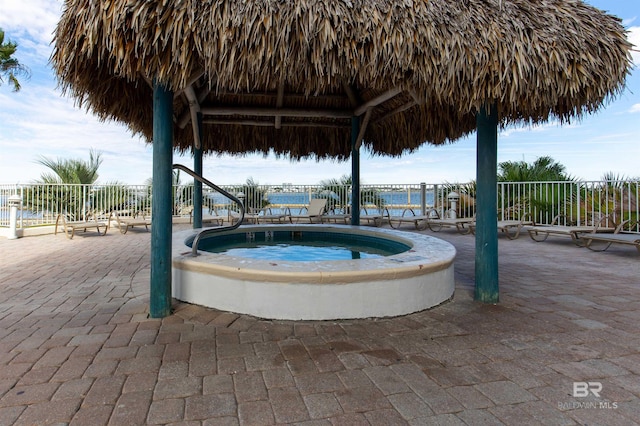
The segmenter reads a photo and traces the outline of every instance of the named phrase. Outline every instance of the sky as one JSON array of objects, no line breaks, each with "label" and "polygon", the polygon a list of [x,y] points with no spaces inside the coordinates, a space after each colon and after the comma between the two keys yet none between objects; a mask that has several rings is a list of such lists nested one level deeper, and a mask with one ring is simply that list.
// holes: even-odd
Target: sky
[{"label": "sky", "polygon": [[[49,170],[38,162],[38,158],[88,160],[91,149],[101,153],[102,163],[99,170],[99,183],[144,184],[152,175],[152,148],[142,138],[132,135],[125,125],[112,121],[102,122],[90,113],[75,106],[73,99],[62,95],[49,62],[52,50],[52,35],[59,19],[63,2],[59,0],[2,0],[0,7],[0,27],[5,31],[5,42],[11,40],[19,45],[14,57],[31,70],[31,79],[21,79],[22,89],[15,93],[7,83],[0,86],[0,184],[24,184],[36,181]],[[610,172],[621,177],[640,177],[640,56],[640,52],[633,52],[635,67],[628,79],[624,92],[598,112],[566,125],[550,122],[534,127],[510,127],[500,132],[498,138],[498,161],[524,161],[531,163],[540,156],[549,156],[565,167],[568,174],[580,180],[598,180]],[[366,149],[361,151],[361,183],[371,184],[463,183],[476,179],[476,134],[443,146],[424,145],[416,152],[399,157],[372,156]],[[204,176],[219,185],[244,183],[249,177],[259,184],[317,184],[324,180],[338,178],[351,173],[350,162],[308,160],[299,162],[259,155],[249,155],[244,157],[204,156]],[[640,0],[587,0],[588,3],[622,19],[630,40],[640,51]],[[193,167],[192,159],[174,154],[174,162]]]}]

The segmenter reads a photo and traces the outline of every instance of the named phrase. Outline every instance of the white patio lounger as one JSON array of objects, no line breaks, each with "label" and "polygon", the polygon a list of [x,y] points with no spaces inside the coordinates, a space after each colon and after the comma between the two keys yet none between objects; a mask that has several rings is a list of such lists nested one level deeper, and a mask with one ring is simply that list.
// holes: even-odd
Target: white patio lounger
[{"label": "white patio lounger", "polygon": [[290,223],[294,223],[294,218],[296,224],[301,220],[307,220],[311,223],[322,223],[322,216],[325,212],[327,204],[327,199],[323,198],[314,198],[316,199],[311,199],[309,205],[303,208],[307,213],[291,214],[289,216]]},{"label": "white patio lounger", "polygon": [[[62,232],[64,232],[67,238],[71,239],[75,236],[75,231],[81,231],[85,232],[89,230],[95,229],[99,235],[105,235],[109,228],[108,220],[106,221],[99,221],[94,217],[81,221],[74,221],[68,220],[67,216],[63,214],[59,214],[56,219],[54,235],[57,235],[60,226],[62,228]],[[103,232],[101,232],[101,228],[105,228]]]},{"label": "white patio lounger", "polygon": [[474,223],[475,219],[473,218],[437,218],[429,217],[426,222],[427,226],[431,231],[438,232],[444,227],[455,227],[457,231],[463,234],[467,234],[471,232],[470,225]]},{"label": "white patio lounger", "polygon": [[228,217],[224,215],[218,213],[215,208],[212,207],[208,209],[208,213],[202,215],[202,224],[211,224],[214,226],[223,226],[224,222]]},{"label": "white patio lounger", "polygon": [[[579,237],[584,241],[584,245],[592,251],[605,251],[613,244],[620,244],[633,245],[640,253],[640,233],[632,232],[620,232],[629,221],[627,220],[617,226],[613,234],[605,234],[595,233],[583,234]],[[596,246],[592,245],[594,241],[604,243],[604,245],[596,244]]]},{"label": "white patio lounger", "polygon": [[280,213],[276,212],[270,207],[265,207],[258,213],[257,218],[258,223],[262,222],[263,223],[267,222],[272,223],[283,223],[287,222],[289,215],[288,213]]},{"label": "white patio lounger", "polygon": [[351,219],[351,215],[346,213],[327,213],[320,216],[321,222],[324,223],[349,224]]},{"label": "white patio lounger", "polygon": [[557,225],[562,215],[558,215],[553,220],[551,225],[538,225],[528,226],[527,230],[530,236],[534,241],[541,242],[546,240],[550,235],[563,236],[569,236],[576,245],[581,247],[584,246],[585,241],[580,237],[584,234],[591,233],[614,233],[615,228],[601,225],[607,220],[606,216],[602,218],[594,225],[575,226],[563,225]]},{"label": "white patio lounger", "polygon": [[[524,220],[508,219],[510,220],[497,220],[497,230],[504,234],[508,239],[513,240],[518,238],[520,234],[522,229],[526,226],[534,225],[534,221]],[[475,234],[476,226],[476,222],[469,224],[469,228],[472,234]]]},{"label": "white patio lounger", "polygon": [[383,212],[379,213],[369,212],[365,207],[361,210],[365,213],[360,216],[360,225],[364,224],[371,225],[378,227],[382,225],[384,221],[389,219],[389,211],[385,208]]},{"label": "white patio lounger", "polygon": [[151,216],[146,216],[142,213],[137,213],[132,215],[127,212],[118,211],[114,211],[111,213],[114,218],[116,222],[116,225],[122,234],[126,234],[129,229],[138,226],[144,226],[147,231],[149,231],[149,227],[151,224]]},{"label": "white patio lounger", "polygon": [[[619,244],[634,245],[640,253],[640,234],[636,233],[599,234],[590,234],[583,234],[579,237],[585,241],[585,246],[594,251],[605,251],[613,244]],[[594,241],[606,243],[604,247],[593,246],[592,244]]]},{"label": "white patio lounger", "polygon": [[388,216],[389,223],[392,228],[397,229],[404,223],[412,223],[417,230],[422,230],[426,229],[427,225],[427,220],[429,219],[429,215],[416,215],[412,208],[404,209],[401,216]]}]

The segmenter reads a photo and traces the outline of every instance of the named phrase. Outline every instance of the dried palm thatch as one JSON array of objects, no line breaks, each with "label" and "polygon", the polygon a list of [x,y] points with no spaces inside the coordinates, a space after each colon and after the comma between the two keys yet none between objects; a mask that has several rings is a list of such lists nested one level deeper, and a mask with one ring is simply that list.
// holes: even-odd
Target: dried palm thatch
[{"label": "dried palm thatch", "polygon": [[175,147],[189,151],[195,138],[190,123],[198,110],[204,114],[203,150],[216,153],[273,152],[293,157],[346,158],[350,153],[350,116],[361,116],[368,124],[362,141],[373,153],[395,155],[414,150],[424,143],[443,144],[475,130],[475,114],[482,106],[496,105],[502,125],[544,122],[552,117],[566,121],[596,110],[623,90],[625,79],[631,68],[630,45],[619,20],[578,0],[306,0],[298,1],[274,0],[167,0],[154,2],[139,0],[67,0],[56,33],[52,62],[64,91],[103,119],[117,119],[150,140],[152,136],[152,83],[154,79],[174,91]]}]

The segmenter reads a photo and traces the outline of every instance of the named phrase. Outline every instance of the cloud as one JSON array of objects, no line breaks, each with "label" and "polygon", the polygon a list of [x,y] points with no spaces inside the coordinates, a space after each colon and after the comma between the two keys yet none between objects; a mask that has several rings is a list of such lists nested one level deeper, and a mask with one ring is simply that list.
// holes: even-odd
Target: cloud
[{"label": "cloud", "polygon": [[640,26],[636,26],[628,28],[628,32],[627,37],[630,42],[634,45],[632,53],[633,62],[636,67],[640,66]]},{"label": "cloud", "polygon": [[49,45],[52,40],[54,30],[61,15],[62,5],[61,0],[3,0],[2,11],[0,14],[0,26],[11,39],[16,39],[19,43],[19,45],[24,44],[20,41],[29,38],[34,42],[41,45]]},{"label": "cloud", "polygon": [[631,113],[640,113],[640,103],[635,103],[637,104],[632,105],[629,111]]}]

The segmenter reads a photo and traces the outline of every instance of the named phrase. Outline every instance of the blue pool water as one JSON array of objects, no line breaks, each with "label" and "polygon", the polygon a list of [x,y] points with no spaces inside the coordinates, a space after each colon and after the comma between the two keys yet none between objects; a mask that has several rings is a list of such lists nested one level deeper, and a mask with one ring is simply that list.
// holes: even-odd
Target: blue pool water
[{"label": "blue pool water", "polygon": [[411,248],[407,245],[396,241],[375,237],[343,233],[321,232],[274,231],[270,232],[241,233],[228,235],[208,237],[199,244],[200,250],[215,253],[224,253],[229,255],[254,259],[281,261],[325,261],[376,258],[398,254]]}]

